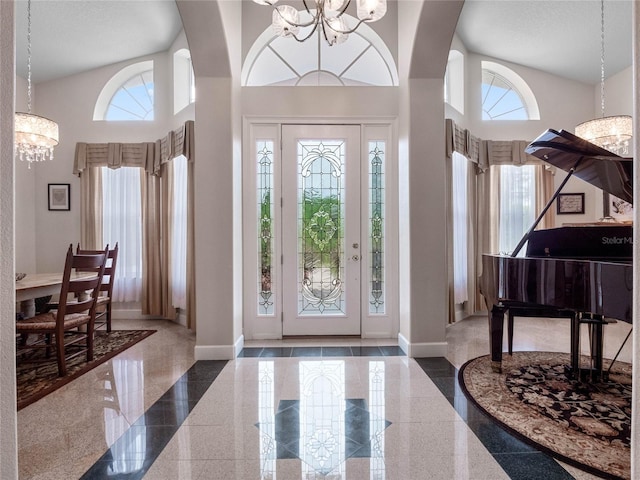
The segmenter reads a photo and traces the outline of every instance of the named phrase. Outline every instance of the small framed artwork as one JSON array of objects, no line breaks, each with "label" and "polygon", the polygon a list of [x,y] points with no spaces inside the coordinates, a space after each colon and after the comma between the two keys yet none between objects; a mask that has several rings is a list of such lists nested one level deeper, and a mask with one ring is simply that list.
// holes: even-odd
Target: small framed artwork
[{"label": "small framed artwork", "polygon": [[585,208],[584,204],[585,200],[585,193],[562,193],[558,195],[557,202],[557,214],[585,214]]},{"label": "small framed artwork", "polygon": [[633,222],[633,205],[619,198],[609,194],[609,216],[613,217],[616,221],[621,222]]},{"label": "small framed artwork", "polygon": [[48,210],[53,211],[70,211],[70,184],[48,184]]}]

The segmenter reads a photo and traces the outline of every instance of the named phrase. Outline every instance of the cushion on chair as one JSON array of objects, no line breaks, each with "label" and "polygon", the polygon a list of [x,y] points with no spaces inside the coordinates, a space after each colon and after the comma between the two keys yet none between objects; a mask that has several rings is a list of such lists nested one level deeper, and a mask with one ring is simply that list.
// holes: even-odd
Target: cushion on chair
[{"label": "cushion on chair", "polygon": [[[16,322],[16,328],[18,331],[31,330],[49,330],[54,331],[56,324],[56,311],[52,311],[41,314]],[[90,319],[90,315],[83,313],[77,313],[73,314],[65,315],[65,329],[77,327],[86,324]]]},{"label": "cushion on chair", "polygon": [[106,304],[110,302],[110,297],[108,296],[98,296],[97,301],[97,305],[102,305]]}]

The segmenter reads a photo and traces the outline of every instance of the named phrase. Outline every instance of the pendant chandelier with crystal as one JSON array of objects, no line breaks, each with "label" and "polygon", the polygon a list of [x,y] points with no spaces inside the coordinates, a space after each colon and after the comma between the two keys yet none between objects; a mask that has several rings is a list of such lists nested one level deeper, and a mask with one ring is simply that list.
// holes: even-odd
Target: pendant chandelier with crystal
[{"label": "pendant chandelier with crystal", "polygon": [[41,116],[35,115],[31,113],[32,94],[31,75],[31,0],[27,4],[28,19],[27,38],[27,86],[28,108],[27,113],[21,112],[16,112],[15,117],[15,152],[21,161],[27,161],[30,168],[32,162],[44,161],[48,159],[53,160],[53,149],[58,143],[59,138],[58,133],[58,125],[53,121]]},{"label": "pendant chandelier with crystal", "polygon": [[629,154],[629,147],[632,136],[632,117],[624,115],[605,117],[605,89],[604,85],[605,81],[605,53],[604,30],[604,0],[601,0],[601,82],[600,86],[601,98],[601,118],[594,119],[581,123],[575,127],[575,133],[576,135],[618,155],[624,156]]},{"label": "pendant chandelier with crystal", "polygon": [[[282,5],[274,8],[272,16],[272,27],[277,35],[281,37],[291,37],[299,42],[303,42],[312,36],[320,26],[324,38],[330,46],[342,43],[347,40],[349,34],[355,32],[361,24],[377,21],[385,15],[387,7],[386,0],[356,0],[357,8],[358,23],[352,28],[348,27],[343,16],[352,0],[313,0],[315,12],[309,8],[307,0],[302,0],[306,13],[313,18],[308,21],[301,21],[300,12],[290,5]],[[279,0],[254,0],[254,2],[263,5],[273,6]],[[304,36],[300,36],[300,28],[312,27],[311,31]]]}]

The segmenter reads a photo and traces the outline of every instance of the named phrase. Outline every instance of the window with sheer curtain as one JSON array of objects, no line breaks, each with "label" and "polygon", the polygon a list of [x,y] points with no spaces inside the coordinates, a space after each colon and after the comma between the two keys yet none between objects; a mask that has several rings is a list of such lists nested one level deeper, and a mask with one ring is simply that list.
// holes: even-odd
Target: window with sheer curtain
[{"label": "window with sheer curtain", "polygon": [[452,157],[452,176],[453,216],[453,257],[454,279],[454,303],[460,304],[468,300],[468,267],[467,263],[468,247],[468,227],[467,223],[468,211],[468,172],[469,162],[466,157],[457,152],[453,152]]},{"label": "window with sheer curtain", "polygon": [[[499,169],[500,202],[499,207],[499,252],[504,253],[511,253],[534,222],[536,217],[536,174],[534,165],[515,166],[511,165],[500,165],[490,167],[494,169]],[[521,249],[518,256],[524,256],[524,249]]]},{"label": "window with sheer curtain", "polygon": [[133,167],[124,167],[117,169],[102,167],[103,215],[103,237],[104,243],[113,246],[118,242],[119,250],[113,294],[113,301],[118,302],[139,302],[141,298],[142,282],[142,240],[141,169]]},{"label": "window with sheer curtain", "polygon": [[[142,262],[142,240],[141,169],[136,167],[124,167],[117,169],[102,167],[103,211],[103,242],[112,246],[118,241],[119,251],[113,295],[115,302],[140,302],[141,296],[143,271]],[[170,255],[171,267],[172,303],[175,308],[186,309],[186,260],[187,226],[187,160],[183,155],[173,160],[168,167],[173,169],[173,216],[170,220],[171,224],[172,248]]]},{"label": "window with sheer curtain", "polygon": [[172,236],[171,267],[172,299],[172,304],[175,308],[186,309],[187,305],[186,285],[187,283],[187,159],[183,156],[179,156],[172,161],[170,168],[173,168],[173,186],[174,190],[173,201]]}]

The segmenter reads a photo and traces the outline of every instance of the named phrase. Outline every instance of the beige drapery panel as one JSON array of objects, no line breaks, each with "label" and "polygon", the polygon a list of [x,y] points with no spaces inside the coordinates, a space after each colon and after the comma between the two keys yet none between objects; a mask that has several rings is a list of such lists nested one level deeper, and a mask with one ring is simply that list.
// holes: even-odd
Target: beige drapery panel
[{"label": "beige drapery panel", "polygon": [[81,245],[86,249],[95,250],[103,248],[102,243],[103,234],[102,223],[102,171],[98,168],[91,168],[86,170],[84,175],[81,176]]},{"label": "beige drapery panel", "polygon": [[[468,250],[473,253],[468,259],[468,299],[464,307],[466,315],[470,315],[483,308],[484,301],[479,292],[478,281],[478,256],[481,264],[481,254],[483,247],[483,238],[488,230],[479,219],[481,209],[477,200],[481,198],[483,185],[477,181],[477,176],[483,166],[487,164],[486,154],[487,150],[483,147],[481,139],[473,135],[467,130],[454,123],[451,119],[446,119],[445,128],[445,149],[447,158],[450,160],[454,151],[463,155],[469,160],[468,185],[467,225],[468,237]],[[455,309],[453,291],[453,248],[448,248],[447,258],[449,274],[448,290],[449,302],[449,323],[453,323],[455,319]],[[453,203],[452,190],[449,188],[448,208],[448,218],[452,218],[452,207]],[[452,186],[452,171],[451,162],[447,162],[447,185]],[[450,221],[447,230],[450,239],[453,234],[453,226]],[[450,241],[448,247],[452,246],[454,242]]]},{"label": "beige drapery panel", "polygon": [[81,178],[82,203],[81,216],[81,237],[84,244],[99,248],[102,236],[102,196],[100,167],[106,166],[110,168],[137,167],[142,169],[141,182],[143,220],[143,264],[142,313],[175,319],[176,311],[171,304],[170,269],[169,253],[171,249],[170,223],[173,200],[171,169],[167,168],[167,163],[182,154],[188,159],[187,211],[187,327],[196,330],[195,309],[195,272],[193,252],[195,247],[194,218],[193,168],[195,158],[194,121],[188,121],[182,126],[155,142],[131,143],[77,143],[73,172]]},{"label": "beige drapery panel", "polygon": [[[482,272],[482,253],[498,253],[499,203],[500,182],[499,169],[491,169],[490,165],[535,165],[536,173],[536,185],[541,185],[536,190],[536,215],[542,210],[554,192],[554,180],[555,168],[549,166],[537,158],[525,153],[524,149],[531,142],[521,141],[502,141],[482,140],[456,124],[450,119],[446,119],[445,130],[445,144],[447,157],[450,158],[454,151],[466,156],[472,165],[471,169],[476,175],[469,175],[469,197],[468,213],[469,251],[473,252],[473,257],[469,262],[468,280],[469,298],[464,312],[469,315],[486,309],[485,301],[479,290],[479,278]],[[550,208],[541,221],[537,228],[551,228],[555,223],[555,212]],[[453,285],[450,281],[449,290],[449,322],[454,321]],[[449,249],[448,260],[451,272],[453,261],[451,249]],[[450,179],[451,166],[448,161],[447,171]],[[452,234],[452,226],[447,230]],[[452,197],[448,203],[452,205]]]}]

